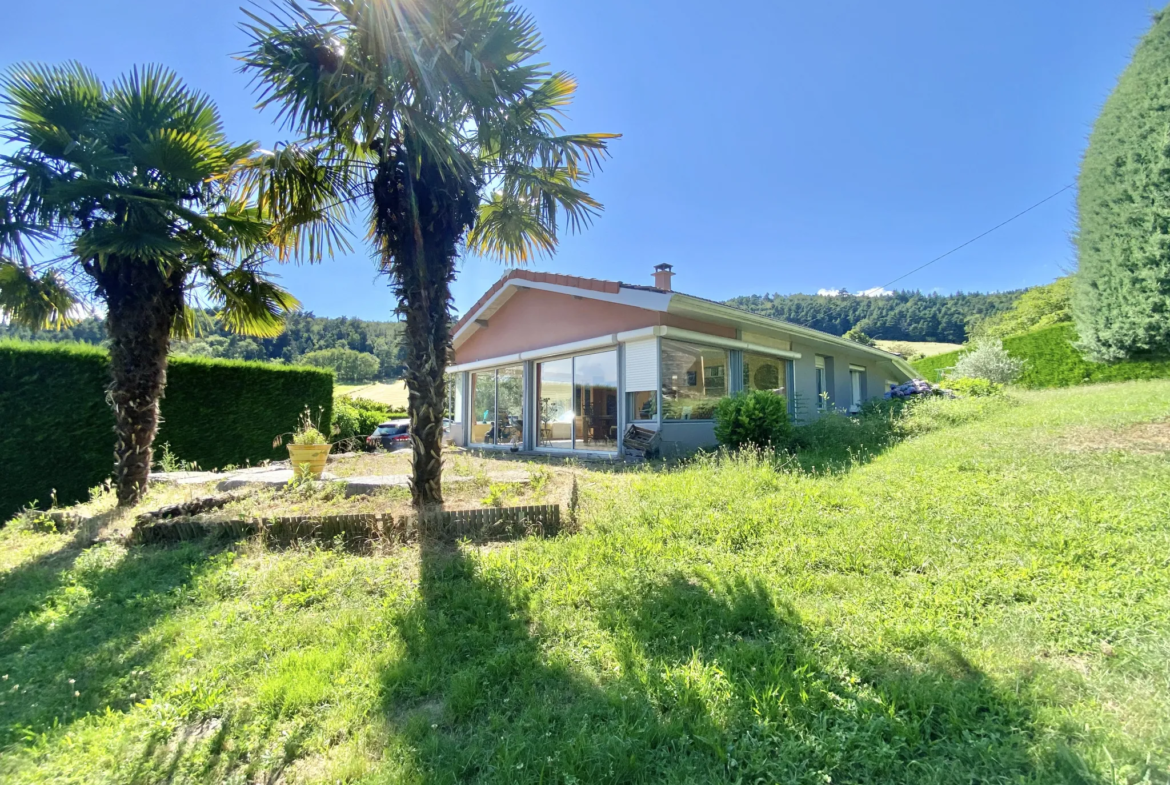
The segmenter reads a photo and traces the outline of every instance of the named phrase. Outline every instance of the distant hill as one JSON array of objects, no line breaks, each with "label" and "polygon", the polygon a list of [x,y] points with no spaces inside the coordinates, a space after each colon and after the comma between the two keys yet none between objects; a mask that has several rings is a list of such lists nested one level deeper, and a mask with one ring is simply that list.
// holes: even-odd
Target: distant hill
[{"label": "distant hill", "polygon": [[[380,363],[379,379],[400,379],[404,368],[404,354],[400,340],[402,326],[396,322],[365,321],[360,319],[315,317],[311,312],[290,315],[282,335],[269,339],[250,338],[229,333],[209,319],[201,335],[193,340],[174,343],[173,354],[221,358],[294,363],[306,353],[323,349],[344,348],[375,355]],[[70,341],[99,345],[106,340],[104,323],[101,319],[89,318],[70,328],[34,332],[22,327],[0,324],[0,339]]]},{"label": "distant hill", "polygon": [[1021,291],[985,294],[979,293],[960,293],[949,295],[925,294],[915,291],[899,291],[883,296],[862,296],[843,293],[835,295],[773,294],[743,296],[727,300],[726,304],[761,315],[790,322],[840,336],[855,326],[874,339],[892,341],[963,343],[969,336],[969,332],[979,320],[996,315],[1009,309],[1020,295]]}]

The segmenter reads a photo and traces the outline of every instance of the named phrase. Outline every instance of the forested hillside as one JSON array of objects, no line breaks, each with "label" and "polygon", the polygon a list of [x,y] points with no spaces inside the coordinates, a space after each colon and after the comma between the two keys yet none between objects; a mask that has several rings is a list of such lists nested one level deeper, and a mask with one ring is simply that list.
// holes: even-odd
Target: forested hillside
[{"label": "forested hillside", "polygon": [[795,294],[791,295],[771,294],[738,297],[727,301],[729,305],[768,317],[787,321],[840,336],[853,327],[858,327],[871,338],[884,340],[963,343],[978,321],[1009,309],[1022,292],[1016,291],[1001,293],[959,293],[951,295],[924,294],[916,291],[899,291],[885,297],[860,296],[843,293],[834,296]]},{"label": "forested hillside", "polygon": [[[206,320],[201,335],[193,340],[174,343],[173,353],[181,355],[264,361],[299,362],[306,353],[341,348],[375,356],[378,361],[377,378],[400,378],[403,368],[403,357],[400,347],[401,326],[395,322],[379,322],[348,318],[321,318],[308,312],[289,315],[283,334],[271,339],[252,338],[228,333],[213,320]],[[104,325],[101,319],[88,318],[69,328],[32,332],[25,328],[0,324],[0,339],[71,341],[100,345],[106,338]]]}]

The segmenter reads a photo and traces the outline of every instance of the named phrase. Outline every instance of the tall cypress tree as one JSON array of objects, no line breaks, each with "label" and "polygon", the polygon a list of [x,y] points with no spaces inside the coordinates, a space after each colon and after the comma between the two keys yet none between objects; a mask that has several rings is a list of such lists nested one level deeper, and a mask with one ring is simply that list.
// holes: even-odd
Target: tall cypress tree
[{"label": "tall cypress tree", "polygon": [[1074,285],[1073,312],[1084,353],[1089,359],[1106,362],[1170,352],[1170,12],[1170,7],[1155,16],[1153,26],[1141,42],[1094,125],[1080,173],[1078,205],[1079,228],[1076,240],[1079,268]]}]

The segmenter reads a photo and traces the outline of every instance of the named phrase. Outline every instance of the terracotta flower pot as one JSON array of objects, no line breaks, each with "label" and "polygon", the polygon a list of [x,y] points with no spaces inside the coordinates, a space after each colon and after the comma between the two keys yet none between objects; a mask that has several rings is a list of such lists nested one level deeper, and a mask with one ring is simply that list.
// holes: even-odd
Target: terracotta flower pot
[{"label": "terracotta flower pot", "polygon": [[291,465],[294,471],[308,471],[316,479],[320,479],[326,466],[327,458],[331,448],[331,444],[309,445],[300,445],[290,444],[288,448]]}]

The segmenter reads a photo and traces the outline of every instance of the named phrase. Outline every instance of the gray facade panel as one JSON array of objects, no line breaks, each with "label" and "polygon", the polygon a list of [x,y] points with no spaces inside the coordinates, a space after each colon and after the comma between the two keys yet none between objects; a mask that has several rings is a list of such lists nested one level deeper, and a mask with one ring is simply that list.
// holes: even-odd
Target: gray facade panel
[{"label": "gray facade panel", "polygon": [[689,454],[701,449],[715,449],[718,445],[714,433],[714,423],[710,421],[664,421],[660,427],[661,439],[660,448],[663,455],[669,457]]}]

